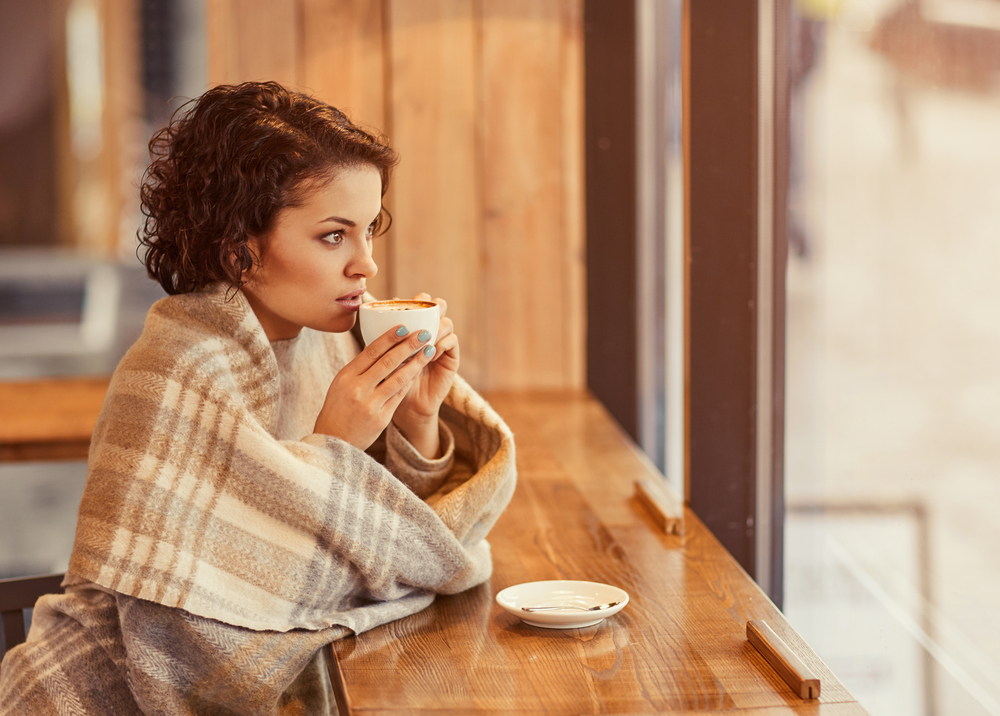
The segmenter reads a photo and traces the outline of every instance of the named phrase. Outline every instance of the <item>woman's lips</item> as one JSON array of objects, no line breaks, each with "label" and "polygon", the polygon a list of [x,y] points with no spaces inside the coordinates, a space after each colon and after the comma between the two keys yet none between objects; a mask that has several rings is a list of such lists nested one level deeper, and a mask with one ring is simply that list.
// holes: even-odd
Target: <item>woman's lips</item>
[{"label": "woman's lips", "polygon": [[358,311],[362,303],[362,296],[364,292],[364,288],[360,290],[336,299],[336,302],[345,308],[351,311]]}]

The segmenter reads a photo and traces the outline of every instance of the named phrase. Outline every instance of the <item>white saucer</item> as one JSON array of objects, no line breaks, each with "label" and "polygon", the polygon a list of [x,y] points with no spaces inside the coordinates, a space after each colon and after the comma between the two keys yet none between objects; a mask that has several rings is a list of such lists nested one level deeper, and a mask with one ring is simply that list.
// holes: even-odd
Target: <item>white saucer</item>
[{"label": "white saucer", "polygon": [[[529,625],[546,628],[567,629],[591,626],[618,612],[628,603],[629,597],[624,590],[606,584],[583,581],[555,580],[525,583],[505,588],[496,595],[496,601],[506,611],[516,616]],[[549,605],[576,605],[582,607],[588,607],[618,601],[615,606],[595,612],[588,612],[570,608],[533,612],[522,611],[522,607]]]}]

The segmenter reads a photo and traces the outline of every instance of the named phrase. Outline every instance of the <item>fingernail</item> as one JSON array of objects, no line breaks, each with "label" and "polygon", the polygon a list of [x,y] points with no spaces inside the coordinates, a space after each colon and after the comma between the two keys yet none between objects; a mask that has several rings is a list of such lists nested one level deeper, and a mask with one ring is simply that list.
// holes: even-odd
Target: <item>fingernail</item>
[{"label": "fingernail", "polygon": [[421,342],[425,342],[430,339],[431,333],[427,330],[422,330],[418,335],[418,340]]},{"label": "fingernail", "polygon": [[424,354],[429,358],[433,357],[436,351],[435,346],[431,345],[427,345],[423,350]]},{"label": "fingernail", "polygon": [[400,337],[407,335],[408,331],[408,329],[404,326],[399,326],[396,331],[396,335]]}]

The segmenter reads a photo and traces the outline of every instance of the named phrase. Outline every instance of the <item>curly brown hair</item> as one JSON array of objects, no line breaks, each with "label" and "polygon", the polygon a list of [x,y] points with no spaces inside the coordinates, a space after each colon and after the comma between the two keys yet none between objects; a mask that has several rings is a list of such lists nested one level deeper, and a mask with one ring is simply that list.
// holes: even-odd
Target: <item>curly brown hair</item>
[{"label": "curly brown hair", "polygon": [[[260,264],[247,242],[251,236],[265,237],[280,210],[300,204],[312,186],[335,175],[338,169],[367,165],[375,167],[381,175],[384,198],[391,170],[399,159],[384,137],[377,137],[357,127],[338,109],[309,96],[288,90],[275,82],[251,82],[216,86],[178,109],[167,126],[154,134],[149,144],[152,161],[143,179],[140,194],[145,221],[137,236],[146,250],[144,260],[148,273],[170,294],[191,293],[213,282],[226,282],[232,287],[242,287],[245,272]],[[387,231],[391,218],[383,207],[376,222],[375,233]]]}]

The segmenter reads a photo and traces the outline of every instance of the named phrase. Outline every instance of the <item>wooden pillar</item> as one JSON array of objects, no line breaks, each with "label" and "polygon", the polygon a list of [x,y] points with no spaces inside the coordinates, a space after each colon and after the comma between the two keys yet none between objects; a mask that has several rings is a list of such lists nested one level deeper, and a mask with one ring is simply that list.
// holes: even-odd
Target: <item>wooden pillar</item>
[{"label": "wooden pillar", "polygon": [[[53,46],[58,50],[54,59],[57,134],[54,138],[58,160],[59,228],[60,242],[95,257],[116,258],[121,250],[130,251],[134,241],[129,214],[134,212],[136,179],[142,162],[141,89],[139,74],[139,14],[137,0],[95,0],[75,3],[63,0],[53,3]],[[95,81],[84,65],[95,63],[101,76],[97,86],[83,86],[79,83]],[[79,53],[72,60],[75,69],[67,73],[67,52]]]},{"label": "wooden pillar", "polygon": [[106,193],[107,226],[103,253],[112,258],[123,253],[130,255],[135,244],[134,222],[139,213],[136,203],[136,187],[145,163],[146,149],[142,134],[142,112],[139,49],[139,9],[137,0],[104,0],[102,15],[106,34],[104,66],[105,78],[104,150],[101,159],[101,173]]}]

